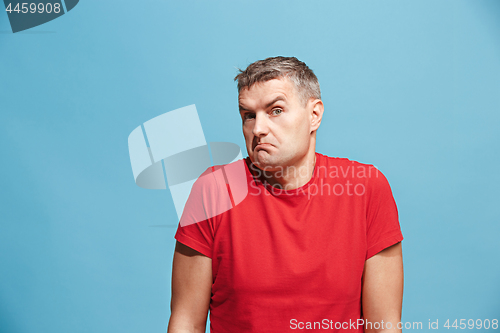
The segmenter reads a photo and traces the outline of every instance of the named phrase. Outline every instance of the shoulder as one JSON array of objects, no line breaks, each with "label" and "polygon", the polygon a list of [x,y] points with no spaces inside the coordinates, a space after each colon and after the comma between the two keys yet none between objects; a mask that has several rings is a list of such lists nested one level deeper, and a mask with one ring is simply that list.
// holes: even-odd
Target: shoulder
[{"label": "shoulder", "polygon": [[247,195],[248,191],[248,179],[246,165],[244,159],[240,159],[230,163],[221,165],[217,165],[209,167],[195,180],[191,190],[190,196],[194,199],[198,198],[202,198],[205,203],[210,202],[219,204],[228,202],[224,206],[226,210],[228,205],[240,203]]},{"label": "shoulder", "polygon": [[341,179],[345,179],[358,184],[363,184],[367,188],[368,193],[382,189],[390,188],[388,181],[384,174],[375,165],[367,163],[362,163],[348,158],[338,157],[333,157],[318,153],[317,153],[317,163],[320,175],[320,176]]},{"label": "shoulder", "polygon": [[348,176],[356,178],[377,178],[383,175],[379,169],[375,166],[373,164],[363,163],[353,160],[347,158],[339,157],[333,157],[318,153],[316,153],[317,157],[317,163],[318,167],[325,168],[329,169],[333,171],[337,170],[343,174],[346,179]]},{"label": "shoulder", "polygon": [[244,159],[240,159],[227,164],[210,166],[196,179],[195,184],[202,187],[206,186],[210,187],[223,184],[228,184],[237,180],[246,179],[246,164]]},{"label": "shoulder", "polygon": [[329,156],[319,153],[316,152],[317,160],[322,164],[330,165],[335,166],[351,166],[369,168],[376,168],[374,165],[365,163],[358,162],[358,161],[347,158],[341,157],[335,157]]}]

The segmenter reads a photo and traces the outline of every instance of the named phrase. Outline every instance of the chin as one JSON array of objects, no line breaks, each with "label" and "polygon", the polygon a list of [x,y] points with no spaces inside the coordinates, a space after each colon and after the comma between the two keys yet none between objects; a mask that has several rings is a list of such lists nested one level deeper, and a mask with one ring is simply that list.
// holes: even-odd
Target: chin
[{"label": "chin", "polygon": [[259,169],[272,171],[281,167],[280,159],[267,153],[261,153],[262,151],[263,150],[260,151],[253,154],[253,158],[251,158],[252,161]]}]

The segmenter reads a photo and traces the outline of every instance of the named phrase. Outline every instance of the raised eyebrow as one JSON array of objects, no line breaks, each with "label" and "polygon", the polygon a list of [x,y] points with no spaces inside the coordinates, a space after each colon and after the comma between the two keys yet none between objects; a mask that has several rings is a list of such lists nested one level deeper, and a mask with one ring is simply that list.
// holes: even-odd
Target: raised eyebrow
[{"label": "raised eyebrow", "polygon": [[[283,96],[277,96],[277,97],[268,103],[266,104],[265,108],[268,108],[274,104],[279,101],[285,101],[286,103],[286,98]],[[239,110],[240,112],[245,111],[252,112],[252,110],[246,109],[243,105],[239,104]]]},{"label": "raised eyebrow", "polygon": [[266,108],[268,108],[278,101],[285,101],[286,103],[286,98],[283,96],[277,96],[277,97],[266,105]]},{"label": "raised eyebrow", "polygon": [[239,110],[240,112],[245,111],[252,111],[245,108],[245,107],[240,104],[239,105]]}]

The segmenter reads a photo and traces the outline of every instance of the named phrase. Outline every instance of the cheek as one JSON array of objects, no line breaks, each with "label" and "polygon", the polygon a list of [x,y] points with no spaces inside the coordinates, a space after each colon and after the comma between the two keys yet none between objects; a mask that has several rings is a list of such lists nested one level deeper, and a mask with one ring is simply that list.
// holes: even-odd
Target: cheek
[{"label": "cheek", "polygon": [[301,117],[288,128],[287,136],[291,143],[289,148],[294,151],[301,151],[309,146],[310,127],[309,126],[308,120]]},{"label": "cheek", "polygon": [[288,127],[292,136],[298,140],[305,138],[303,137],[309,135],[310,129],[309,119],[306,117],[301,116],[303,117],[298,117],[297,119],[293,119],[290,123]]},{"label": "cheek", "polygon": [[243,133],[245,140],[247,143],[247,144],[252,141],[253,136],[252,131],[252,129],[244,126],[243,129]]}]

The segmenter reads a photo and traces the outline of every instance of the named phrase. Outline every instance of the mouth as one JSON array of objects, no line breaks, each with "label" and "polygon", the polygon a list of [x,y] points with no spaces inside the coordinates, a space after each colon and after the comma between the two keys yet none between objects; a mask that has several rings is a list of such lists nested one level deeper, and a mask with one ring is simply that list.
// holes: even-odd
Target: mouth
[{"label": "mouth", "polygon": [[257,152],[258,151],[263,150],[267,151],[272,148],[276,146],[268,142],[267,141],[268,138],[260,138],[256,136],[255,135],[252,139],[252,145],[251,147],[253,152]]},{"label": "mouth", "polygon": [[273,146],[272,144],[268,143],[259,143],[258,142],[257,147],[269,147]]},{"label": "mouth", "polygon": [[268,143],[259,143],[255,145],[254,150],[255,151],[263,150],[267,150],[269,148],[273,147],[273,145]]}]

